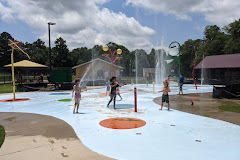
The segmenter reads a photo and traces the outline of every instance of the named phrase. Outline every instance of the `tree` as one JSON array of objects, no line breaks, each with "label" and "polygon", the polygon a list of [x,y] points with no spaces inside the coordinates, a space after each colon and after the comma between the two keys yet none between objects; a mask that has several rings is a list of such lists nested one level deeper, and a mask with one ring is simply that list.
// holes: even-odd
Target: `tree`
[{"label": "tree", "polygon": [[66,41],[62,38],[61,37],[55,40],[55,47],[53,47],[52,51],[53,63],[53,67],[72,67],[71,59],[70,57],[69,50],[66,44]]},{"label": "tree", "polygon": [[150,53],[151,54],[146,55],[148,56],[148,61],[150,66],[148,67],[152,68],[155,68],[156,61],[155,56],[155,52],[156,52],[154,48],[153,47]]},{"label": "tree", "polygon": [[87,48],[88,47],[80,47],[82,48],[77,48],[72,50],[70,53],[72,66],[74,66],[90,61],[92,58],[92,50]]},{"label": "tree", "polygon": [[182,53],[181,60],[181,70],[185,76],[190,77],[191,77],[192,70],[194,63],[195,57],[197,54],[199,63],[201,59],[202,59],[198,52],[200,48],[203,44],[203,40],[199,39],[195,40],[190,39],[186,41],[185,41],[183,45],[181,47],[181,55]]},{"label": "tree", "polygon": [[240,19],[238,20],[236,20],[228,25],[229,26],[224,27],[224,29],[227,33],[228,35],[228,39],[224,48],[225,53],[228,54],[240,53]]},{"label": "tree", "polygon": [[204,39],[203,48],[202,52],[203,51],[205,55],[219,55],[224,54],[224,48],[226,43],[227,37],[227,36],[223,31],[222,33],[221,29],[217,26],[216,25],[210,26],[209,25],[205,27],[204,35],[205,35]]},{"label": "tree", "polygon": [[29,54],[31,58],[31,61],[42,64],[47,65],[49,64],[49,60],[47,47],[45,46],[45,42],[44,42],[40,39],[38,39],[38,40],[32,43],[32,44],[27,42],[23,45],[24,51],[25,49],[25,52]]},{"label": "tree", "polygon": [[1,67],[7,64],[11,63],[11,51],[12,51],[10,46],[8,46],[8,43],[9,39],[13,39],[13,38],[10,34],[6,32],[2,32],[0,35],[0,65]]}]

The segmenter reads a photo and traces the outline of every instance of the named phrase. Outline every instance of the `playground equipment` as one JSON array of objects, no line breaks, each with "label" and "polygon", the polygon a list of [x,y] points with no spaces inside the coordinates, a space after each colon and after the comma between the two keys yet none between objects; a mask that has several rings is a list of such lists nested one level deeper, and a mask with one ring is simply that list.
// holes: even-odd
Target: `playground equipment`
[{"label": "playground equipment", "polygon": [[[179,76],[180,78],[181,71],[180,60],[181,50],[181,46],[179,42],[175,41],[173,41],[169,46],[169,50],[168,52],[170,56],[174,57],[176,58],[167,60],[167,63],[169,63],[173,61],[176,61],[179,65]],[[179,46],[177,47],[176,45],[172,46],[173,44],[177,44]]]},{"label": "playground equipment", "polygon": [[111,52],[111,57],[110,59],[109,54],[103,54],[101,55],[109,59],[112,65],[112,76],[114,76],[114,63],[117,62],[115,61],[120,59],[124,57],[116,57],[114,60],[114,56],[116,52],[119,56],[122,52],[122,50],[120,49],[118,49],[113,52],[111,51],[107,45],[106,45],[102,48],[104,52],[105,50],[105,52],[109,50],[110,54]]},{"label": "playground equipment", "polygon": [[13,58],[14,49],[18,49],[19,50],[26,55],[28,59],[30,59],[29,55],[22,50],[21,47],[20,42],[18,41],[13,40],[9,39],[9,43],[8,44],[12,49],[11,58],[12,70],[12,74],[13,90],[13,98],[14,96],[13,101],[17,100],[16,99],[15,94],[15,84],[14,69],[14,64],[13,66],[14,62],[14,56]]},{"label": "playground equipment", "polygon": [[136,87],[134,87],[134,91],[135,105],[135,112],[137,112],[137,91]]},{"label": "playground equipment", "polygon": [[197,56],[195,56],[195,60],[192,73],[193,80],[195,85],[197,91],[197,87],[194,74],[195,70],[195,68],[197,60]]}]

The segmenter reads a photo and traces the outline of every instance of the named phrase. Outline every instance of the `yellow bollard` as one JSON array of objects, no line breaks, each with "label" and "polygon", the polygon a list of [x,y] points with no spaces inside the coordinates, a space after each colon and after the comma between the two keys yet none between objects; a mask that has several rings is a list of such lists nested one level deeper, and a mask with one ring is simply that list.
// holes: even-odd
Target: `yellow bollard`
[{"label": "yellow bollard", "polygon": [[151,83],[153,84],[153,94],[155,94],[155,82]]}]

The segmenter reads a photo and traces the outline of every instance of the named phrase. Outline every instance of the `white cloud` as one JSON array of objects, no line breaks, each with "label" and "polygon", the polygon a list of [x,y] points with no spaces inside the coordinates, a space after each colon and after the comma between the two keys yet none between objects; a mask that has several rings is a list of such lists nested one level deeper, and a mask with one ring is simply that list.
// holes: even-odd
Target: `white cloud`
[{"label": "white cloud", "polygon": [[[57,23],[56,25],[51,27],[51,38],[55,39],[61,36],[68,41],[67,42],[70,48],[75,47],[86,46],[91,47],[97,44],[103,45],[111,41],[123,45],[132,50],[139,48],[150,50],[152,46],[150,39],[155,32],[153,29],[142,25],[132,17],[128,17],[122,13],[115,13],[105,8],[101,9],[97,6],[107,2],[110,0],[50,0],[52,1],[46,0],[8,0],[6,5],[0,2],[0,9],[3,8],[9,12],[3,16],[6,16],[10,16],[25,22],[36,31],[40,32],[40,38],[47,42],[48,38],[47,25],[49,21]],[[4,19],[1,11],[0,14],[3,20]]]},{"label": "white cloud", "polygon": [[1,19],[3,19],[5,21],[9,22],[13,20],[14,19],[12,15],[14,13],[12,9],[6,7],[0,3],[0,15]]},{"label": "white cloud", "polygon": [[171,14],[175,15],[177,19],[187,20],[191,20],[191,16],[189,16],[193,13],[199,13],[204,15],[206,20],[222,27],[240,18],[240,10],[239,12],[240,5],[240,1],[238,0],[127,0],[126,3],[127,5],[132,4],[133,6],[140,7],[151,10],[155,12],[160,12],[166,14]]}]

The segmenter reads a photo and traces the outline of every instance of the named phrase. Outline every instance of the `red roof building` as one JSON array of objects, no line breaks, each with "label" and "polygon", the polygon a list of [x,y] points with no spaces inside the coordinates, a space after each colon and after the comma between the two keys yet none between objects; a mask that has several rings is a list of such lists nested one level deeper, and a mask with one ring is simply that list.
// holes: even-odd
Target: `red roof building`
[{"label": "red roof building", "polygon": [[240,54],[228,54],[224,55],[220,55],[208,56],[203,59],[196,67],[196,69],[200,69],[202,68],[206,69],[215,68],[240,68]]},{"label": "red roof building", "polygon": [[240,84],[240,55],[239,53],[237,54],[230,54],[220,55],[208,56],[203,59],[196,67],[195,69],[196,69],[200,70],[201,74],[201,79],[203,79],[205,84],[223,84],[227,85],[232,84]]}]

